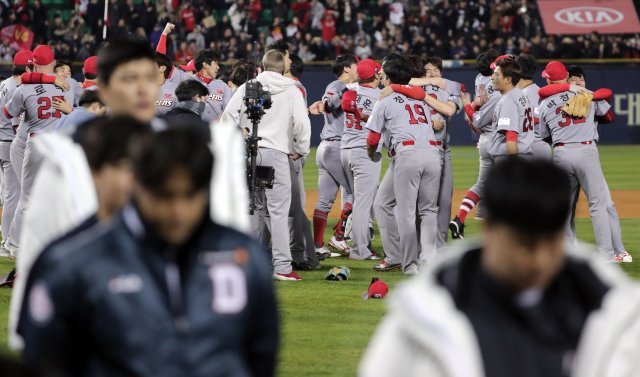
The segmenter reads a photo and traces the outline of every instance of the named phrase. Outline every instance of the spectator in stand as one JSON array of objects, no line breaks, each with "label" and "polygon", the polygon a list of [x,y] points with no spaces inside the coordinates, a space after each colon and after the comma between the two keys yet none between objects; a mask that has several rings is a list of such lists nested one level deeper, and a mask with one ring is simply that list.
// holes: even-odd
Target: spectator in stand
[{"label": "spectator in stand", "polygon": [[327,44],[332,41],[336,34],[336,23],[335,16],[333,11],[327,10],[324,15],[322,22],[322,40]]},{"label": "spectator in stand", "polygon": [[311,5],[308,0],[295,0],[291,5],[291,10],[294,16],[298,18],[304,27],[305,27],[309,24]]},{"label": "spectator in stand", "polygon": [[277,17],[281,19],[286,19],[288,12],[288,8],[287,4],[282,1],[284,0],[275,0],[275,4],[271,6],[271,11],[272,17]]},{"label": "spectator in stand", "polygon": [[202,27],[198,24],[187,36],[187,41],[192,42],[190,41],[194,41],[197,51],[203,50],[205,47],[205,39],[202,33]]},{"label": "spectator in stand", "polygon": [[180,13],[180,19],[184,27],[187,32],[191,32],[195,30],[196,24],[196,18],[190,2],[185,2]]}]

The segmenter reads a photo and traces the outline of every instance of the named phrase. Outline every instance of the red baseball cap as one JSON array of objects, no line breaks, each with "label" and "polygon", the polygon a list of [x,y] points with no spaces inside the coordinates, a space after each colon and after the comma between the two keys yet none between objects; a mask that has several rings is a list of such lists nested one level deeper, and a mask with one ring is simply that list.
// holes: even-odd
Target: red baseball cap
[{"label": "red baseball cap", "polygon": [[377,73],[381,71],[382,67],[379,63],[371,59],[364,59],[358,63],[357,68],[357,73],[360,80],[367,80],[373,78]]},{"label": "red baseball cap", "polygon": [[566,79],[568,75],[568,72],[565,65],[558,61],[552,61],[547,64],[545,70],[541,74],[542,78],[548,79],[552,81],[558,81]]},{"label": "red baseball cap", "polygon": [[54,54],[51,48],[47,45],[39,45],[34,49],[33,54],[33,58],[34,64],[42,66],[50,64],[54,59]]},{"label": "red baseball cap", "polygon": [[180,68],[185,71],[195,71],[195,62],[192,58],[186,65],[179,65]]},{"label": "red baseball cap", "polygon": [[387,284],[379,278],[374,277],[369,287],[367,292],[363,296],[364,299],[373,298],[378,298],[383,299],[387,294],[389,289]]},{"label": "red baseball cap", "polygon": [[511,54],[505,54],[507,55],[502,55],[497,58],[496,59],[495,61],[490,64],[490,67],[492,70],[496,68],[498,63],[503,60],[508,58],[515,59],[515,56]]},{"label": "red baseball cap", "polygon": [[84,74],[92,74],[97,75],[97,56],[91,56],[84,61],[83,70]]},{"label": "red baseball cap", "polygon": [[32,52],[28,50],[21,50],[14,55],[13,64],[16,65],[32,65],[33,63],[33,52]]}]

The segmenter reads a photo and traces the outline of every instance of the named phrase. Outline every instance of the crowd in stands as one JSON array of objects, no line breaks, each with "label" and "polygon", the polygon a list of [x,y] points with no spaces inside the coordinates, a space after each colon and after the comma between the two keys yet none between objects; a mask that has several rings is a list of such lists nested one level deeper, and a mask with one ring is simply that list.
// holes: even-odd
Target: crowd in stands
[{"label": "crowd in stands", "polygon": [[[506,53],[528,53],[540,58],[636,58],[640,56],[640,38],[634,35],[600,35],[595,32],[577,36],[546,35],[535,1],[517,0],[477,0],[465,1],[443,0],[399,1],[387,0],[236,0],[109,0],[107,27],[108,38],[131,33],[146,37],[156,44],[167,21],[177,25],[176,31],[169,36],[167,55],[176,62],[187,62],[202,48],[214,48],[220,52],[223,60],[253,57],[254,51],[283,38],[305,62],[331,60],[343,51],[353,51],[362,58],[381,58],[391,52],[408,52],[451,59],[473,59],[481,52],[491,47]],[[59,58],[80,61],[92,55],[102,42],[104,0],[1,0],[0,7],[2,27],[18,23],[29,27],[35,34],[34,43],[50,43]],[[10,61],[14,52],[4,40],[0,48],[0,60]]]}]

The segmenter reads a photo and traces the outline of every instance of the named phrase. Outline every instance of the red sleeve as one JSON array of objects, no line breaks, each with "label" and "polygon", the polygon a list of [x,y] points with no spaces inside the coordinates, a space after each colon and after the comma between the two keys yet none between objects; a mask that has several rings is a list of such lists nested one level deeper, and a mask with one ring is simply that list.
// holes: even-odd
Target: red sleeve
[{"label": "red sleeve", "polygon": [[464,106],[464,110],[466,114],[470,121],[474,119],[473,118],[474,110],[470,104],[468,104]]},{"label": "red sleeve", "polygon": [[167,36],[165,35],[161,35],[158,44],[156,48],[156,52],[166,55],[166,50]]},{"label": "red sleeve", "polygon": [[461,83],[460,85],[461,87],[461,91],[462,93],[466,93],[467,92],[466,85]]},{"label": "red sleeve", "polygon": [[611,122],[613,122],[615,118],[615,113],[614,115],[613,109],[609,109],[609,110],[606,114],[601,117],[598,118],[598,121],[603,124],[613,123]]},{"label": "red sleeve", "polygon": [[600,88],[593,93],[593,100],[597,101],[600,100],[608,100],[612,97],[613,93],[612,89],[606,88]]},{"label": "red sleeve", "polygon": [[3,107],[3,111],[5,116],[9,119],[11,119],[14,117],[7,111],[6,107],[7,106]]},{"label": "red sleeve", "polygon": [[36,72],[29,72],[21,74],[21,84],[55,84],[55,76],[45,74]]},{"label": "red sleeve", "polygon": [[357,96],[357,92],[353,90],[348,90],[350,91],[345,92],[342,98],[341,103],[342,108],[344,112],[355,114],[359,112],[357,108],[357,104],[356,100]]},{"label": "red sleeve", "polygon": [[394,92],[402,94],[410,98],[418,100],[422,100],[425,98],[426,94],[423,88],[418,86],[405,85],[395,84],[391,84],[391,87]]},{"label": "red sleeve", "polygon": [[571,85],[567,84],[549,84],[539,89],[539,95],[541,100],[556,94],[564,92],[569,90]]},{"label": "red sleeve", "polygon": [[374,131],[370,130],[367,139],[367,144],[369,148],[373,149],[377,149],[379,142],[381,138],[381,134]]},{"label": "red sleeve", "polygon": [[509,142],[509,141],[513,142],[517,142],[517,138],[518,134],[516,131],[506,131],[506,141]]}]

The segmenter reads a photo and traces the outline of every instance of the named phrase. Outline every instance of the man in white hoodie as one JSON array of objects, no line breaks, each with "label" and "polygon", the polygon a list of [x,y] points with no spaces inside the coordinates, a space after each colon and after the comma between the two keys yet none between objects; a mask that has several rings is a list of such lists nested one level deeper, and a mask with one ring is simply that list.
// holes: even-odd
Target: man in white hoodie
[{"label": "man in white hoodie", "polygon": [[447,255],[428,271],[399,287],[391,299],[389,313],[381,323],[361,363],[359,375],[365,377],[393,376],[470,377],[554,376],[559,377],[637,377],[640,355],[637,340],[640,336],[640,286],[586,245],[567,246],[563,231],[569,211],[570,186],[567,174],[549,161],[509,158],[495,164],[488,173],[485,195],[486,213],[482,239],[455,244]]},{"label": "man in white hoodie", "polygon": [[[289,70],[288,61],[282,53],[276,50],[270,50],[262,57],[264,71],[255,78],[271,93],[272,105],[266,112],[258,126],[259,148],[257,162],[259,166],[272,166],[275,170],[274,188],[265,190],[268,214],[271,224],[273,264],[274,271],[273,276],[274,280],[291,281],[298,281],[302,278],[292,270],[288,218],[291,199],[291,178],[289,168],[289,158],[295,160],[309,153],[310,137],[311,131],[307,108],[302,95],[292,79],[283,76],[283,73]],[[244,104],[245,83],[235,92],[222,116],[222,121],[231,121],[244,129],[251,130],[251,123],[245,114],[246,108]]]}]

